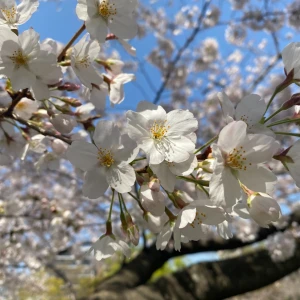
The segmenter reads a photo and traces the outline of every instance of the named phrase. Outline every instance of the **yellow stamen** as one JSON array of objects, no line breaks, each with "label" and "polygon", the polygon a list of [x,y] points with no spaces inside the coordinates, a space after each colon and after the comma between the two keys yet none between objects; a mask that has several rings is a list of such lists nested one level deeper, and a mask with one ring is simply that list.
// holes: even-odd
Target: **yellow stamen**
[{"label": "yellow stamen", "polygon": [[13,52],[12,56],[9,57],[17,67],[19,67],[27,64],[28,60],[28,57],[23,54],[21,50],[18,50]]},{"label": "yellow stamen", "polygon": [[1,11],[6,20],[10,23],[16,22],[15,21],[16,11],[16,7],[11,7],[13,8],[2,8]]},{"label": "yellow stamen", "polygon": [[153,139],[158,140],[160,141],[166,134],[170,126],[165,126],[165,123],[168,121],[164,120],[166,121],[155,121],[150,129],[150,133],[151,133]]},{"label": "yellow stamen", "polygon": [[98,159],[100,163],[101,166],[110,167],[114,164],[114,159],[112,154],[111,151],[106,149],[100,148],[100,150],[98,152]]},{"label": "yellow stamen", "polygon": [[98,11],[100,16],[102,16],[107,21],[110,16],[113,16],[117,14],[117,10],[114,3],[110,4],[109,1],[110,0],[102,0],[98,7]]}]

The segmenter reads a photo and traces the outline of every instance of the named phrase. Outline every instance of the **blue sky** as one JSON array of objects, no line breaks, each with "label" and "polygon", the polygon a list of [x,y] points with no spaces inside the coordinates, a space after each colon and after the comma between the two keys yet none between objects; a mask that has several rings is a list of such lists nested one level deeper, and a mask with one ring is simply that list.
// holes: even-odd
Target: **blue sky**
[{"label": "blue sky", "polygon": [[[41,2],[38,10],[26,24],[20,27],[20,31],[33,27],[40,35],[41,39],[50,38],[57,40],[63,43],[68,42],[73,35],[80,27],[82,23],[77,17],[75,12],[76,0],[65,0],[61,3],[51,2]],[[137,78],[136,83],[128,83],[125,88],[127,97],[121,105],[115,108],[116,111],[128,109],[134,109],[138,102],[142,100],[147,100],[152,101],[155,94],[147,84],[145,79],[138,70],[136,74]],[[228,45],[225,41],[224,32],[225,26],[207,30],[201,33],[194,43],[200,43],[204,38],[213,36],[217,39],[220,46],[221,56],[226,57],[232,52],[233,47]],[[137,60],[143,60],[153,45],[154,39],[151,35],[142,40],[135,39],[131,42],[137,49]],[[158,89],[161,83],[161,78],[159,72],[152,66],[148,64],[145,68],[154,85]],[[223,20],[229,20],[239,15],[238,13],[234,16],[229,8],[228,1],[219,1],[223,14]],[[271,40],[270,34],[265,32],[255,32],[249,31],[248,39],[254,40],[254,45],[264,38]],[[214,253],[210,254],[197,254],[190,257],[189,261],[194,262],[209,259],[214,259],[218,256]],[[112,47],[117,47],[121,54],[124,60],[134,60],[121,49],[117,42],[110,42]],[[288,30],[279,32],[280,50],[288,43],[284,37]],[[182,45],[186,39],[189,32],[175,38],[178,45]],[[168,11],[169,17],[172,18],[182,4],[178,5]],[[271,42],[267,49],[271,54],[275,54],[273,44]],[[142,94],[135,84],[143,86],[145,92]],[[299,34],[294,36],[293,41],[299,40]],[[254,1],[253,3],[258,2],[260,6],[262,1]]]}]

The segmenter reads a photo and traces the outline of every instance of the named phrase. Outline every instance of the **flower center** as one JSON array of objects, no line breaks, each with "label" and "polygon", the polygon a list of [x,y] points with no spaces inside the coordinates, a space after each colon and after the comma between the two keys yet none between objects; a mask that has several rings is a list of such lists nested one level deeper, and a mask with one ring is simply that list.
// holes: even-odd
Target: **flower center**
[{"label": "flower center", "polygon": [[[236,170],[242,170],[246,171],[247,169],[247,159],[245,156],[246,151],[244,149],[243,151],[243,146],[238,147],[240,148],[234,148],[227,157],[226,162],[227,165],[232,168]],[[249,163],[249,165],[252,165],[252,163]]]},{"label": "flower center", "polygon": [[150,129],[150,133],[151,133],[153,139],[158,140],[160,141],[166,134],[170,126],[166,126],[165,123],[168,121],[164,120],[166,121],[155,121]]},{"label": "flower center", "polygon": [[23,101],[24,102],[20,101],[16,106],[17,109],[21,110],[25,110],[27,107],[27,103]]},{"label": "flower center", "polygon": [[203,221],[202,219],[206,217],[206,214],[200,212],[200,214],[197,210],[196,215],[196,216],[193,222],[189,224],[191,227],[195,228],[195,225],[200,225],[204,222]]},{"label": "flower center", "polygon": [[110,150],[100,148],[100,150],[98,152],[98,159],[101,165],[109,168],[110,167],[114,164],[114,159],[112,154]]},{"label": "flower center", "polygon": [[2,8],[1,11],[6,20],[10,23],[14,23],[15,21],[16,11],[16,7],[14,6],[15,7],[7,8]]},{"label": "flower center", "polygon": [[28,60],[28,57],[24,55],[23,56],[22,50],[18,50],[13,52],[12,56],[9,57],[17,67],[19,67],[27,64]]},{"label": "flower center", "polygon": [[110,4],[109,1],[110,0],[102,0],[98,7],[98,11],[100,16],[101,16],[106,20],[111,16],[113,16],[117,14],[117,10],[114,3]]},{"label": "flower center", "polygon": [[80,67],[88,68],[90,65],[90,60],[88,55],[85,56],[79,60],[77,61],[77,65],[82,66]]}]

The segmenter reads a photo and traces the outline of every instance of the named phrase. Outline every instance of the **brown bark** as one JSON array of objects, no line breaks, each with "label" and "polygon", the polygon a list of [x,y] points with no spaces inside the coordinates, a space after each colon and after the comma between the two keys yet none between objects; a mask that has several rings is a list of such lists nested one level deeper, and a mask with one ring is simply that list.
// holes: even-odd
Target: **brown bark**
[{"label": "brown bark", "polygon": [[[154,246],[145,249],[134,259],[129,263],[125,265],[114,275],[101,283],[97,289],[96,293],[89,299],[94,300],[119,300],[132,299],[136,300],[149,299],[187,299],[221,299],[259,288],[271,283],[296,270],[300,267],[300,250],[298,250],[292,262],[288,261],[281,264],[274,264],[264,250],[250,255],[228,260],[202,264],[198,264],[171,276],[164,277],[155,283],[151,284],[147,283],[153,273],[172,257],[194,253],[223,250],[236,249],[265,239],[278,230],[274,227],[267,229],[261,228],[255,240],[250,242],[244,242],[235,238],[227,240],[212,240],[205,242],[201,241],[182,245],[181,252],[176,252],[169,248],[164,251],[157,251]],[[299,212],[293,214],[283,231],[293,222],[300,222],[300,217]]]}]

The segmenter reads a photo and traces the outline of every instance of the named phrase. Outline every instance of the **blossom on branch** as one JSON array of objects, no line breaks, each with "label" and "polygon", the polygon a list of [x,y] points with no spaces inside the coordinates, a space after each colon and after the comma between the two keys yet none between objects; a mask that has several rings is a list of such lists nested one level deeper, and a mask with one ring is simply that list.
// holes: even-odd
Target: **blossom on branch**
[{"label": "blossom on branch", "polygon": [[78,18],[85,21],[86,27],[92,38],[97,40],[101,43],[105,42],[108,32],[108,30],[119,38],[124,39],[130,39],[134,38],[137,32],[137,25],[135,20],[133,14],[137,6],[138,0],[78,0],[76,11]]},{"label": "blossom on branch", "polygon": [[93,144],[82,141],[74,141],[67,151],[67,157],[74,166],[86,172],[84,180],[83,190],[83,194],[89,198],[93,199],[98,198],[105,193],[109,186],[120,193],[126,193],[131,191],[131,187],[133,186],[136,179],[134,169],[129,163],[137,156],[136,145],[133,140],[129,145],[126,135],[121,136],[119,128],[109,121],[99,121],[96,127],[93,137]]},{"label": "blossom on branch", "polygon": [[150,164],[160,164],[165,160],[169,162],[174,162],[178,163],[183,162],[189,159],[191,154],[195,148],[195,143],[188,136],[197,129],[198,123],[191,112],[183,110],[174,110],[168,113],[160,106],[154,105],[145,101],[138,104],[137,112],[129,111],[126,114],[128,122],[128,133],[131,138],[136,141],[138,145],[146,154]]}]

